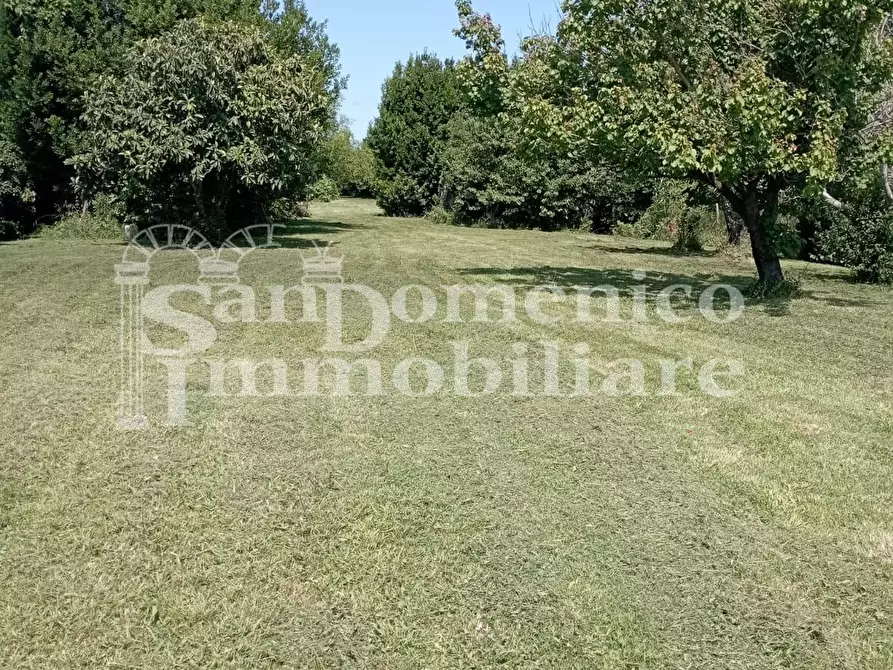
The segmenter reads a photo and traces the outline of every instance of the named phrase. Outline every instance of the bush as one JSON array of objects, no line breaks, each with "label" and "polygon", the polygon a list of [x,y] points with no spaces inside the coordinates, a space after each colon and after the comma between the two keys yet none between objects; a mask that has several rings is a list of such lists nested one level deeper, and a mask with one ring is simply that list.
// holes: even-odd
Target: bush
[{"label": "bush", "polygon": [[805,240],[801,237],[795,217],[784,214],[779,216],[773,224],[767,227],[767,233],[776,251],[782,258],[797,259],[802,257],[805,245]]},{"label": "bush", "polygon": [[626,236],[667,241],[672,243],[674,249],[685,252],[700,252],[707,245],[721,246],[727,242],[728,234],[725,224],[717,213],[717,203],[713,195],[690,182],[678,180],[661,180],[656,183],[652,204],[635,223],[622,225],[617,228],[616,233]]},{"label": "bush", "polygon": [[400,174],[393,179],[382,183],[377,194],[377,200],[378,204],[387,216],[397,217],[422,216],[434,206],[435,200],[426,187],[418,183],[411,176]]},{"label": "bush", "polygon": [[569,158],[560,151],[543,151],[535,156],[526,154],[511,123],[496,117],[479,117],[461,114],[450,123],[450,137],[443,154],[445,194],[444,205],[453,211],[458,223],[548,230],[585,227],[595,232],[606,232],[619,220],[623,220],[635,207],[636,189],[618,179],[616,173],[604,168],[595,168]]},{"label": "bush", "polygon": [[85,145],[91,148],[75,160],[80,184],[100,183],[106,190],[121,194],[129,212],[138,216],[141,226],[152,223],[189,222],[210,238],[219,238],[234,230],[263,220],[270,205],[280,197],[302,197],[314,173],[314,156],[331,122],[331,98],[326,89],[326,78],[313,59],[283,54],[266,42],[266,34],[258,28],[233,23],[186,20],[160,38],[142,41],[127,55],[122,76],[101,76],[86,98],[84,120],[88,128]]},{"label": "bush", "polygon": [[[373,198],[376,192],[376,170],[375,157],[368,145],[355,143],[349,128],[341,127],[327,140],[321,152],[319,167],[319,173],[331,179],[334,183],[339,195],[352,197]],[[329,187],[326,197],[332,200],[331,191]]]},{"label": "bush", "polygon": [[673,180],[662,180],[657,183],[652,204],[635,223],[618,226],[616,233],[626,236],[675,242],[688,207],[686,191],[689,185],[685,182]]},{"label": "bush", "polygon": [[17,224],[11,220],[0,219],[0,240],[10,240],[19,237],[19,232]]},{"label": "bush", "polygon": [[38,218],[42,222],[53,220],[64,208],[74,205],[76,193],[72,189],[73,166],[68,162],[78,151],[85,87],[101,73],[114,71],[122,65],[122,55],[139,39],[157,35],[172,28],[177,20],[206,15],[229,19],[262,22],[257,3],[213,0],[174,0],[170,2],[134,2],[130,0],[38,0],[31,2],[2,2],[0,10],[0,136],[15,146],[27,165],[27,181],[34,194],[27,207],[6,213],[6,204],[0,205],[0,217],[15,221],[20,234],[30,234]]},{"label": "bush", "polygon": [[34,205],[35,194],[28,180],[25,165],[16,147],[10,143],[0,140],[0,239],[10,239],[18,237],[21,232],[27,234],[35,218]]},{"label": "bush", "polygon": [[339,198],[341,193],[338,183],[332,178],[328,176],[324,176],[312,184],[308,190],[307,198],[309,201],[324,202],[330,202]]},{"label": "bush", "polygon": [[273,202],[270,208],[270,216],[273,220],[280,221],[287,221],[305,218],[309,218],[310,213],[306,202],[289,198],[280,198]]},{"label": "bush", "polygon": [[71,211],[63,215],[54,225],[50,225],[40,228],[37,232],[38,236],[44,239],[59,240],[123,240],[123,211],[120,204],[109,196],[104,195],[97,198],[88,211],[80,212]]},{"label": "bush", "polygon": [[350,163],[346,181],[342,185],[342,194],[349,197],[368,198],[374,198],[378,188],[378,183],[376,175],[375,157],[371,149],[365,144],[353,148],[349,156]]},{"label": "bush", "polygon": [[441,205],[437,205],[429,211],[425,216],[426,219],[431,222],[437,224],[452,224],[455,220],[454,214]]},{"label": "bush", "polygon": [[869,198],[847,208],[844,212],[834,211],[825,214],[816,234],[816,241],[818,260],[839,264],[853,269],[858,280],[868,282],[893,283],[893,209],[879,202],[880,198]]},{"label": "bush", "polygon": [[697,207],[695,208],[686,208],[679,222],[673,243],[673,248],[680,251],[689,252],[700,252],[704,249],[703,238],[711,222],[711,214],[703,208]]}]

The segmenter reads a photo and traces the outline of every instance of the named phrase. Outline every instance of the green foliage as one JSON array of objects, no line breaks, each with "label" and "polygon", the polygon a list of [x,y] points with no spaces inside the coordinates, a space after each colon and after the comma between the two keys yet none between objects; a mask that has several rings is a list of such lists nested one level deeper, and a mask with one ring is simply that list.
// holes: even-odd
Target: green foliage
[{"label": "green foliage", "polygon": [[725,231],[716,214],[716,203],[699,188],[696,183],[680,180],[663,179],[655,184],[653,201],[643,215],[633,224],[625,224],[618,227],[616,232],[626,236],[660,240],[672,242],[674,249],[684,252],[701,252],[706,244],[721,245],[725,237]]},{"label": "green foliage", "polygon": [[379,116],[370,127],[367,143],[377,159],[379,175],[382,182],[379,192],[379,204],[387,214],[397,216],[422,215],[437,202],[441,187],[442,167],[440,155],[448,135],[447,124],[458,108],[455,67],[452,61],[441,62],[436,56],[427,53],[411,57],[405,65],[399,63],[383,87]]},{"label": "green foliage", "polygon": [[24,163],[15,145],[0,139],[0,239],[7,239],[17,237],[19,233],[19,226],[16,222],[34,220],[34,210],[33,206],[35,194],[30,185]]},{"label": "green foliage", "polygon": [[337,129],[325,143],[320,153],[319,172],[327,176],[335,183],[338,193],[346,196],[368,198],[374,197],[377,189],[375,156],[366,144],[356,144],[349,129],[343,124]]},{"label": "green foliage", "polygon": [[63,215],[56,224],[41,227],[36,234],[39,238],[54,240],[90,240],[97,241],[120,240],[124,238],[121,224],[115,219],[92,213],[79,213],[73,212]]},{"label": "green foliage", "polygon": [[167,30],[179,19],[202,15],[253,20],[258,16],[256,3],[249,0],[168,0],[162,3],[151,0],[10,0],[0,4],[0,118],[0,141],[14,145],[23,163],[20,181],[27,182],[34,193],[33,208],[13,212],[24,234],[32,230],[36,218],[46,221],[75,198],[71,188],[72,168],[66,161],[76,152],[79,139],[79,119],[83,110],[82,95],[97,74],[114,70],[121,65],[123,54],[135,40]]},{"label": "green foliage", "polygon": [[889,54],[867,48],[883,16],[893,10],[893,2],[886,0],[868,5],[850,0],[812,0],[781,4],[767,0],[752,0],[745,2],[662,0],[646,3],[610,0],[571,4],[559,30],[560,51],[568,57],[559,63],[570,81],[583,87],[572,106],[562,106],[576,139],[598,139],[602,151],[608,147],[627,159],[635,151],[656,170],[685,174],[713,175],[726,184],[740,186],[755,175],[801,174],[817,190],[836,177],[836,142],[848,117],[867,118],[868,110],[856,100],[856,92],[874,93],[889,74]]},{"label": "green foliage", "polygon": [[504,94],[508,83],[509,69],[508,60],[504,52],[504,42],[500,29],[493,21],[489,14],[479,15],[473,12],[470,0],[457,0],[460,28],[454,31],[455,35],[464,40],[470,55],[461,61],[458,66],[460,88],[464,107],[482,116],[494,116],[504,111],[505,107]]},{"label": "green foliage", "polygon": [[325,83],[325,89],[330,101],[330,106],[333,116],[348,79],[341,74],[340,48],[330,40],[326,31],[327,23],[316,21],[311,17],[303,0],[263,0],[260,15],[255,12],[253,19],[265,32],[271,45],[285,56],[296,56],[304,66],[320,72]]},{"label": "green foliage", "polygon": [[438,204],[427,213],[426,213],[425,218],[433,223],[440,224],[453,224],[455,221],[455,217],[454,213],[448,210],[442,205]]},{"label": "green foliage", "polygon": [[709,211],[699,207],[686,209],[675,232],[673,248],[686,252],[701,252],[704,247],[703,239],[710,226],[711,220]]},{"label": "green foliage", "polygon": [[70,159],[88,146],[89,138],[82,137],[83,96],[99,74],[123,75],[127,64],[126,52],[137,40],[160,35],[181,20],[202,16],[256,25],[280,53],[299,56],[322,72],[333,108],[344,85],[338,65],[338,50],[325,36],[325,25],[311,20],[301,0],[265,1],[260,13],[257,0],[31,0],[8,0],[0,4],[0,142],[14,145],[21,161],[18,180],[34,193],[30,207],[9,209],[9,201],[0,201],[0,217],[13,217],[22,233],[30,233],[37,218],[42,222],[56,218],[52,216],[75,203],[78,194],[72,188],[73,168]]},{"label": "green foliage", "polygon": [[686,192],[691,184],[678,180],[660,180],[656,185],[652,204],[634,224],[624,225],[618,228],[617,233],[626,236],[669,241],[675,241],[675,234],[682,222],[689,207]]},{"label": "green foliage", "polygon": [[806,243],[801,235],[796,217],[782,214],[767,223],[767,234],[772,243],[773,247],[782,258],[796,259],[802,257]]},{"label": "green foliage", "polygon": [[398,217],[423,216],[434,204],[435,200],[427,188],[412,177],[399,172],[392,180],[382,182],[379,186],[377,196],[377,202],[386,215]]},{"label": "green foliage", "polygon": [[292,198],[279,198],[270,205],[269,214],[270,218],[275,221],[290,221],[309,217],[310,213],[306,202]]},{"label": "green foliage", "polygon": [[859,281],[893,283],[893,210],[885,203],[879,189],[870,189],[860,193],[850,192],[851,200],[843,211],[819,206],[814,208],[813,213],[817,215],[812,223],[815,228],[815,255],[817,260],[839,264],[853,269]]},{"label": "green foliage", "polygon": [[318,167],[319,174],[324,176],[333,183],[339,195],[342,188],[351,179],[351,170],[352,154],[354,150],[352,135],[346,127],[337,127],[321,146]]},{"label": "green foliage", "polygon": [[559,153],[530,156],[518,150],[519,138],[512,123],[499,117],[485,117],[462,114],[450,123],[450,138],[443,154],[445,198],[457,221],[466,224],[485,222],[503,227],[550,229],[586,227],[601,231],[607,230],[634,208],[635,195],[629,186],[617,180],[612,171],[592,169],[585,164],[579,165]]},{"label": "green foliage", "polygon": [[[790,184],[816,193],[837,176],[837,151],[851,135],[864,127],[872,111],[871,101],[890,77],[893,55],[888,39],[874,39],[882,18],[893,11],[893,0],[882,0],[868,4],[854,0],[804,0],[800,2],[689,0],[591,0],[566,3],[556,37],[528,41],[523,65],[510,71],[510,87],[505,99],[510,114],[519,118],[532,146],[545,141],[563,143],[571,155],[587,153],[612,158],[639,172],[694,179],[715,187],[742,217],[751,235],[759,278],[777,282],[783,275],[768,232],[777,217],[779,193]],[[889,147],[889,135],[876,143]]]},{"label": "green foliage", "polygon": [[510,107],[513,82],[519,81],[519,71],[535,62],[544,43],[541,39],[527,40],[524,46],[526,57],[510,64],[505,54],[501,32],[489,15],[476,15],[467,0],[458,0],[457,5],[461,27],[454,33],[465,41],[470,53],[458,66],[459,89],[464,113],[450,125],[450,140],[444,156],[445,180],[449,202],[460,222],[551,230],[567,227],[587,227],[596,232],[608,232],[617,224],[634,219],[649,198],[641,184],[602,162],[590,161],[568,152],[564,145],[548,134],[539,135],[532,143],[533,130],[520,126],[520,120]]},{"label": "green foliage", "polygon": [[378,189],[378,182],[376,174],[376,162],[375,155],[367,144],[352,147],[349,157],[349,167],[346,174],[346,179],[341,186],[342,194],[350,197],[369,198],[374,197]]},{"label": "green foliage", "polygon": [[313,158],[331,119],[331,100],[326,91],[324,74],[293,55],[287,56],[269,46],[261,29],[242,24],[193,20],[183,22],[166,35],[141,42],[126,55],[126,76],[101,76],[86,97],[87,151],[75,159],[80,185],[86,189],[96,186],[122,195],[128,210],[145,223],[186,219],[214,236],[264,219],[266,207],[278,198],[302,195],[314,176]]},{"label": "green foliage", "polygon": [[309,187],[307,197],[308,201],[323,202],[330,202],[340,197],[340,189],[338,183],[332,178],[326,175],[320,178]]}]

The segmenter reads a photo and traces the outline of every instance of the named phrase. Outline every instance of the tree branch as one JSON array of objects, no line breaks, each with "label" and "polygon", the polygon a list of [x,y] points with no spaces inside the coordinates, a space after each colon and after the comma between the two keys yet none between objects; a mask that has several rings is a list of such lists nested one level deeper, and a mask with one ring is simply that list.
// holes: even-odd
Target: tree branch
[{"label": "tree branch", "polygon": [[744,204],[743,198],[731,187],[723,182],[713,173],[705,173],[697,171],[690,173],[689,178],[698,181],[712,187],[727,200],[733,208],[737,211],[743,210]]},{"label": "tree branch", "polygon": [[822,194],[825,201],[833,207],[839,210],[844,209],[844,204],[840,201],[835,198],[825,189]]},{"label": "tree branch", "polygon": [[884,162],[882,169],[882,173],[884,184],[885,191],[887,196],[890,201],[893,201],[893,179],[893,175],[890,174],[890,169],[888,164]]}]

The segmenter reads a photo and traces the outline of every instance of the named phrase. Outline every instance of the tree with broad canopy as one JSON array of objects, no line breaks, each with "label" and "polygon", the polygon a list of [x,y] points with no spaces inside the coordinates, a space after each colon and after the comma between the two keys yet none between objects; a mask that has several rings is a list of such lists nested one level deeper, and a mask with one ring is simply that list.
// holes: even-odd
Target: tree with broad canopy
[{"label": "tree with broad canopy", "polygon": [[[749,233],[759,281],[770,287],[785,279],[772,236],[777,225],[779,194],[790,186],[818,196],[838,175],[838,156],[856,144],[880,166],[891,154],[891,132],[876,133],[866,145],[864,131],[876,110],[881,92],[893,73],[893,47],[882,27],[893,6],[890,0],[565,0],[557,34],[531,38],[523,48],[525,65],[508,72],[495,69],[481,81],[506,81],[506,114],[518,116],[531,144],[560,142],[581,161],[593,156],[615,160],[625,168],[662,176],[691,179],[712,186],[742,218]],[[458,0],[459,15],[478,61],[485,70],[498,36],[489,17],[473,14],[469,0]]]}]

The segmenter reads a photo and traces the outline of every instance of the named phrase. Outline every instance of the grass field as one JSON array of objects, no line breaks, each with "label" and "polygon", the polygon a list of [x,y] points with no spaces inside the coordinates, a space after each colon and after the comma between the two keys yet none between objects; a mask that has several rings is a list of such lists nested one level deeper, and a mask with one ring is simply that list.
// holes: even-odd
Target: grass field
[{"label": "grass field", "polygon": [[[787,263],[803,290],[791,300],[749,305],[742,319],[724,326],[693,317],[688,323],[500,324],[395,324],[374,356],[388,364],[410,356],[445,357],[453,340],[471,340],[476,354],[499,357],[519,340],[590,344],[594,370],[619,357],[644,360],[738,358],[747,369],[734,398],[718,399],[690,391],[674,397],[409,397],[212,398],[205,378],[190,380],[191,428],[164,427],[157,421],[165,407],[163,366],[146,364],[146,400],[153,430],[123,433],[114,428],[118,390],[119,308],[114,272],[122,244],[35,240],[0,245],[0,665],[5,668],[714,668],[893,669],[893,292],[851,283],[839,268]],[[314,219],[288,229],[281,249],[258,251],[243,262],[242,282],[258,286],[296,283],[311,242],[333,242],[333,252],[344,257],[345,279],[391,295],[402,285],[502,284],[522,288],[539,284],[632,286],[631,270],[647,270],[653,293],[670,284],[722,281],[745,287],[753,273],[750,260],[714,254],[677,256],[658,243],[573,233],[479,230],[384,218],[366,201],[343,201],[314,207]],[[319,328],[237,324],[221,330],[214,356],[302,357],[320,350]],[[158,281],[195,281],[185,252],[160,257]],[[549,305],[550,313],[570,315],[571,305]]]}]

